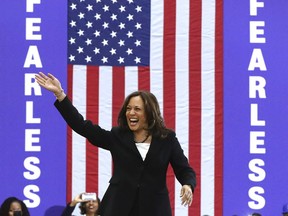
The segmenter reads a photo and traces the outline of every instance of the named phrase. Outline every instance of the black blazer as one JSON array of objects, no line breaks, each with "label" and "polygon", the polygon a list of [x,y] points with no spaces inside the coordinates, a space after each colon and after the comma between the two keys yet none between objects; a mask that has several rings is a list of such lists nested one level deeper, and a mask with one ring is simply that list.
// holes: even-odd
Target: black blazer
[{"label": "black blazer", "polygon": [[149,149],[144,162],[133,140],[133,133],[130,131],[123,131],[118,127],[114,127],[109,131],[103,129],[98,125],[94,125],[90,120],[84,120],[82,116],[72,104],[67,96],[63,101],[59,102],[57,100],[54,104],[70,127],[79,134],[87,138],[91,144],[110,151],[113,162],[113,175],[109,182],[109,186],[101,202],[100,211],[100,216],[128,216],[135,199],[139,199],[140,216],[168,216],[172,215],[167,186],[166,183],[166,174],[169,163],[171,164],[176,177],[181,184],[191,185],[193,192],[196,185],[195,171],[191,168],[173,131],[164,139],[153,137]]}]

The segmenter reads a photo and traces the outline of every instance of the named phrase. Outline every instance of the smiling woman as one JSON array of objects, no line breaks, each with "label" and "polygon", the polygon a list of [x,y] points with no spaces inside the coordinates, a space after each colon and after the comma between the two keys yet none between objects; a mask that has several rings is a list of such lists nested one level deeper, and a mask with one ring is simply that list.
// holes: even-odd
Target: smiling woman
[{"label": "smiling woman", "polygon": [[156,98],[152,93],[145,91],[136,91],[127,96],[119,113],[118,118],[118,127],[113,127],[110,131],[102,128],[98,125],[89,120],[85,120],[71,102],[64,92],[58,79],[51,74],[46,75],[40,72],[36,77],[37,83],[44,88],[54,93],[57,99],[54,104],[62,116],[71,128],[79,134],[87,138],[92,145],[108,150],[111,153],[113,161],[113,175],[109,182],[110,184],[102,200],[99,210],[99,215],[112,216],[117,216],[121,215],[130,216],[172,216],[169,194],[166,182],[166,173],[170,163],[177,179],[182,185],[180,193],[181,201],[184,206],[190,206],[192,202],[194,189],[196,185],[196,176],[194,171],[191,167],[176,136],[175,132],[167,128],[161,115],[159,105]]},{"label": "smiling woman", "polygon": [[131,131],[133,131],[134,135],[134,141],[138,143],[142,143],[146,141],[150,135],[148,129],[148,125],[146,120],[144,104],[142,99],[140,96],[136,96],[131,98],[127,106],[126,111],[126,120]]},{"label": "smiling woman", "polygon": [[82,193],[78,195],[69,203],[68,203],[66,207],[62,213],[61,216],[71,216],[77,204],[80,203],[80,205],[79,206],[81,215],[92,216],[97,216],[99,215],[98,212],[100,204],[100,198],[94,192],[95,196],[96,197],[89,199],[85,199],[84,195],[87,193]]}]

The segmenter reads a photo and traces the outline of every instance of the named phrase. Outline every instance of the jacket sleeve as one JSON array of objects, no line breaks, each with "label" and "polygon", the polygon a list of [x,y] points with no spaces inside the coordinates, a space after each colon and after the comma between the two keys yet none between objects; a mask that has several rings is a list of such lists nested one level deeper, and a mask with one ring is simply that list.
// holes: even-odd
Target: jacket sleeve
[{"label": "jacket sleeve", "polygon": [[172,153],[170,162],[172,166],[174,172],[177,179],[180,183],[182,185],[190,185],[192,189],[193,193],[196,186],[196,174],[193,168],[191,167],[187,158],[184,154],[183,150],[178,140],[175,135],[172,138]]},{"label": "jacket sleeve", "polygon": [[66,122],[72,129],[72,130],[88,139],[90,143],[99,147],[109,150],[110,148],[109,144],[111,143],[111,132],[103,129],[98,125],[89,120],[85,120],[83,117],[73,105],[67,96],[60,103],[57,99],[54,104],[57,109],[60,113]]},{"label": "jacket sleeve", "polygon": [[66,207],[63,211],[61,215],[62,216],[71,216],[76,206],[70,206],[70,203],[68,203]]}]

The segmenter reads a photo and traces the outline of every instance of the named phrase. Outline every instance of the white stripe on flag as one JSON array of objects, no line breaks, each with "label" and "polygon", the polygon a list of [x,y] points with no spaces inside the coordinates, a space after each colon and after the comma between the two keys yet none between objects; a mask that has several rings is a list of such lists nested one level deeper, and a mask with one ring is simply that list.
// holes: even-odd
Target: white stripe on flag
[{"label": "white stripe on flag", "polygon": [[156,96],[160,106],[161,112],[163,114],[163,29],[164,5],[164,1],[155,0],[151,0],[151,19],[150,46],[150,72],[151,70],[150,77],[150,91]]},{"label": "white stripe on flag", "polygon": [[[112,82],[112,67],[104,66],[99,67],[99,125],[103,128],[107,130],[111,130],[112,126],[112,87],[113,89]],[[112,171],[112,162],[110,152],[99,148],[99,155],[98,161],[99,165],[98,188],[98,195],[102,198],[109,184],[109,181],[111,177]]]},{"label": "white stripe on flag", "polygon": [[[86,188],[86,178],[83,178],[83,176],[86,176],[86,139],[76,133],[77,132],[72,131],[72,199],[81,192],[84,192]],[[72,102],[78,110],[83,116],[85,119],[86,113],[86,66],[81,66],[73,66],[73,75],[72,98]],[[74,213],[79,216],[79,209],[76,207]]]},{"label": "white stripe on flag", "polygon": [[[188,159],[189,143],[188,144],[189,138],[188,132],[189,130],[189,17],[190,19],[189,12],[189,0],[184,0],[180,2],[178,0],[176,3],[176,75],[176,89],[175,104],[176,108],[175,119],[175,129],[177,136],[186,156]],[[182,187],[180,183],[175,179],[175,216],[184,216],[188,215],[188,209],[181,204],[180,192]]]},{"label": "white stripe on flag", "polygon": [[[75,197],[81,191],[85,191],[85,177],[84,179],[86,168],[86,150],[85,152],[86,139],[73,131],[72,136],[73,143],[72,148],[72,171],[73,175],[72,184],[72,196]],[[86,114],[86,79],[82,77],[86,77],[86,66],[74,66],[73,81],[73,104],[77,107],[79,111],[85,118]]]},{"label": "white stripe on flag", "polygon": [[138,90],[138,67],[133,66],[127,67],[129,66],[125,67],[125,97],[127,96],[131,93],[137,90]]},{"label": "white stripe on flag", "polygon": [[201,172],[201,215],[205,214],[208,215],[214,215],[215,172],[214,168],[215,166],[215,134],[214,136],[215,128],[215,59],[215,0],[202,0],[202,46],[201,55],[202,78],[201,76],[202,84],[202,90],[201,88],[202,96],[201,101],[202,105],[201,124]]}]

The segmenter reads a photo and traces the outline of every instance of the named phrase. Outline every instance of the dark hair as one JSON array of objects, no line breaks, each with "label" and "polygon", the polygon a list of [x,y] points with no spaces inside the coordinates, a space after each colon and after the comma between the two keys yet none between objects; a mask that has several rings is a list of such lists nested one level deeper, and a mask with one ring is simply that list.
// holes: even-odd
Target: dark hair
[{"label": "dark hair", "polygon": [[144,109],[146,116],[147,121],[148,123],[148,127],[147,129],[148,133],[152,135],[157,137],[164,138],[168,135],[169,131],[166,127],[162,116],[160,111],[159,104],[156,97],[151,93],[147,91],[135,91],[126,97],[118,116],[118,126],[122,129],[127,130],[129,129],[126,117],[126,110],[131,98],[133,97],[140,96],[143,101],[144,105]]},{"label": "dark hair", "polygon": [[[86,210],[86,203],[88,202],[81,202],[79,206],[80,210],[80,213],[83,215],[87,213]],[[98,215],[99,210],[101,202],[100,198],[97,196],[98,208],[96,212],[96,215]]]},{"label": "dark hair", "polygon": [[18,199],[19,198],[13,197],[8,197],[2,204],[0,210],[0,216],[9,216],[10,206],[13,202],[16,202],[20,204],[21,205],[22,215],[23,216],[30,216],[30,214],[27,207],[23,201]]}]

